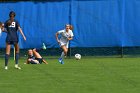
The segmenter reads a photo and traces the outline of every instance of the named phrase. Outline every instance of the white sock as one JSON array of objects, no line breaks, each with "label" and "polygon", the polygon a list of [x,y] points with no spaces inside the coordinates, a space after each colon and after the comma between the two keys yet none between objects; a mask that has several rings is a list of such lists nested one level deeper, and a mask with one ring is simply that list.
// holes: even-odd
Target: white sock
[{"label": "white sock", "polygon": [[61,54],[61,57],[59,58],[64,58],[64,54],[65,55],[63,51]]}]

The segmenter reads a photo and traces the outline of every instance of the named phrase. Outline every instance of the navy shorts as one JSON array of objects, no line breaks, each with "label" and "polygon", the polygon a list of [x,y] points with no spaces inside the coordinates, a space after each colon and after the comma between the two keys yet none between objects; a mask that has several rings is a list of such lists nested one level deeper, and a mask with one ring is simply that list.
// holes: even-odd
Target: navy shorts
[{"label": "navy shorts", "polygon": [[18,41],[7,41],[5,42],[11,45],[19,44],[18,43]]},{"label": "navy shorts", "polygon": [[30,64],[38,64],[36,62],[32,61],[30,61]]},{"label": "navy shorts", "polygon": [[39,61],[40,64],[42,64],[43,60],[43,58],[34,58]]},{"label": "navy shorts", "polygon": [[[35,58],[35,60],[38,60],[41,65],[43,61],[43,58]],[[38,64],[32,60],[31,62],[30,60],[30,64]]]}]

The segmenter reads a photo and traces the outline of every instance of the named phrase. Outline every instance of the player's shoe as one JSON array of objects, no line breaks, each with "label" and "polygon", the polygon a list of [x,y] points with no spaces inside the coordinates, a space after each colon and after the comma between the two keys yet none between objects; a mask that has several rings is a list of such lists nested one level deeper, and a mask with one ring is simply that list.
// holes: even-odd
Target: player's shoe
[{"label": "player's shoe", "polygon": [[22,69],[17,65],[15,65],[16,70],[17,69]]},{"label": "player's shoe", "polygon": [[60,58],[58,60],[60,64],[63,60],[64,59]]},{"label": "player's shoe", "polygon": [[44,50],[46,50],[46,46],[44,42],[42,48]]},{"label": "player's shoe", "polygon": [[64,64],[64,61],[62,59],[61,64]]},{"label": "player's shoe", "polygon": [[7,70],[8,70],[8,67],[6,65],[4,69]]}]

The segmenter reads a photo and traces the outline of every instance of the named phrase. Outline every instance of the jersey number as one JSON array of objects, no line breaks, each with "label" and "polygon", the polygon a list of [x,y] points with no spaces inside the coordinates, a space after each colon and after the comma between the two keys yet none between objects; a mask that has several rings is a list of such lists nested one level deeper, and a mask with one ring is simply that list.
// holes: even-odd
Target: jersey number
[{"label": "jersey number", "polygon": [[8,27],[15,27],[16,23],[15,25],[15,22],[11,22],[13,23]]}]

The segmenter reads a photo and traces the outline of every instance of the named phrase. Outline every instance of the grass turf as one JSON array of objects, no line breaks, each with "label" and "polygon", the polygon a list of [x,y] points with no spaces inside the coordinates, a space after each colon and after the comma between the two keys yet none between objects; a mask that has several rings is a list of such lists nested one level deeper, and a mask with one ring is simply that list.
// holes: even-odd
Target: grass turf
[{"label": "grass turf", "polygon": [[140,89],[140,58],[82,58],[81,60],[69,59],[65,59],[65,64],[63,65],[59,64],[56,59],[49,59],[47,60],[49,64],[47,65],[43,64],[39,65],[25,65],[23,64],[25,60],[23,57],[21,60],[20,58],[20,66],[22,67],[21,71],[14,68],[14,61],[10,58],[9,64],[9,68],[8,70],[4,70],[4,59],[0,59],[0,93],[139,93]]}]

